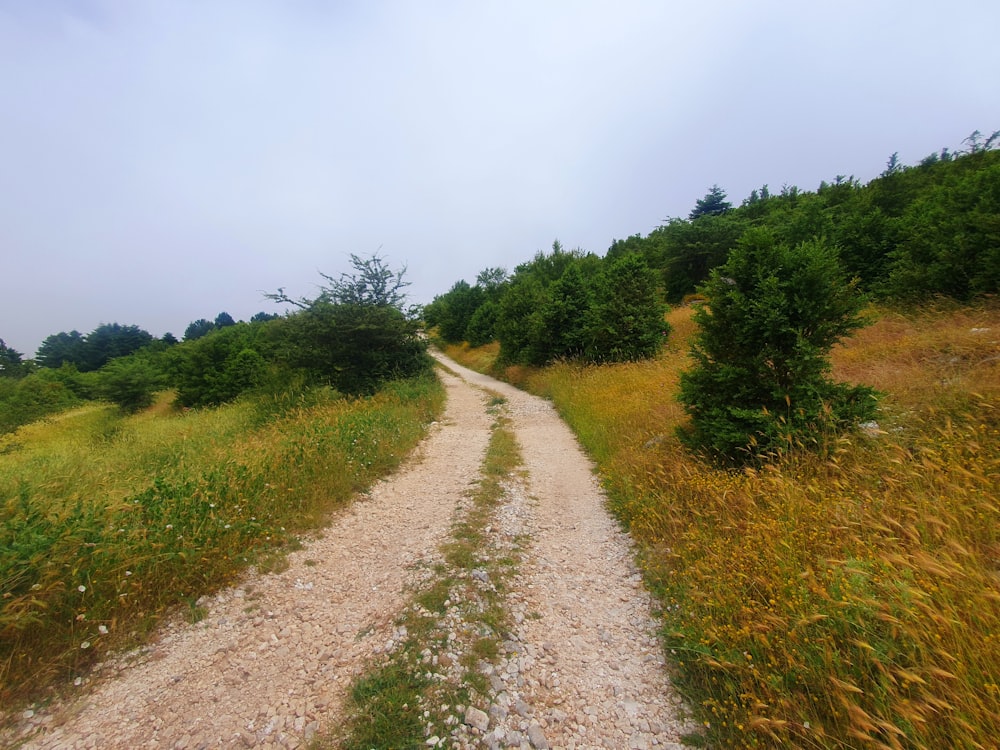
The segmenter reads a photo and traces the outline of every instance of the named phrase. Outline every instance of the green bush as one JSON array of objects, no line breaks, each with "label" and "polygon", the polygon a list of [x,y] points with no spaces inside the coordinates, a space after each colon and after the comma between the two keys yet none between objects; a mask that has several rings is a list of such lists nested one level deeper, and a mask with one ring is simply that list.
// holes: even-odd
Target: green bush
[{"label": "green bush", "polygon": [[709,301],[694,314],[700,329],[692,349],[695,367],[681,376],[680,399],[692,420],[679,434],[688,446],[730,463],[758,460],[770,453],[804,445],[822,448],[827,437],[853,423],[872,418],[876,403],[872,389],[835,383],[827,379],[830,349],[843,337],[864,324],[860,315],[863,299],[844,275],[833,247],[820,239],[791,246],[776,242],[768,230],[748,230],[725,264],[712,272],[702,291]]},{"label": "green bush", "polygon": [[665,308],[660,302],[655,274],[639,254],[629,254],[605,264],[596,281],[596,291],[591,320],[589,360],[596,362],[617,362],[642,360],[655,356],[670,329],[664,318]]},{"label": "green bush", "polygon": [[155,392],[163,386],[163,380],[161,375],[146,358],[132,356],[113,359],[99,371],[98,392],[103,398],[116,404],[127,412],[135,412],[150,406],[153,402]]},{"label": "green bush", "polygon": [[283,321],[282,334],[288,365],[308,372],[312,382],[328,384],[347,395],[372,394],[386,381],[414,376],[431,368],[424,342],[417,337],[417,324],[394,306],[356,303],[336,303],[320,300]]},{"label": "green bush", "polygon": [[0,378],[0,434],[12,432],[22,425],[26,424],[79,404],[82,400],[73,389],[67,385],[59,371],[44,369],[21,378]]}]

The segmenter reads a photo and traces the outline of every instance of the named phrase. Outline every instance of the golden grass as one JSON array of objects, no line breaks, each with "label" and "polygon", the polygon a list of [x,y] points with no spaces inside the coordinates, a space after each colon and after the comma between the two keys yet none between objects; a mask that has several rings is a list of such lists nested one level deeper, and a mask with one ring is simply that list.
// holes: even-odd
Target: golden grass
[{"label": "golden grass", "polygon": [[696,461],[680,445],[673,432],[685,417],[674,396],[692,328],[686,308],[671,312],[672,346],[655,362],[584,368],[563,364],[520,377],[531,389],[550,396],[597,460],[614,508],[640,544],[647,579],[661,601],[664,638],[683,686],[719,747],[907,748],[997,747],[1000,731],[1000,305],[989,303],[974,307],[938,306],[907,312],[871,311],[875,322],[833,352],[834,377],[874,386],[884,392],[879,433],[845,435],[830,459],[793,454],[759,471],[725,472]]}]

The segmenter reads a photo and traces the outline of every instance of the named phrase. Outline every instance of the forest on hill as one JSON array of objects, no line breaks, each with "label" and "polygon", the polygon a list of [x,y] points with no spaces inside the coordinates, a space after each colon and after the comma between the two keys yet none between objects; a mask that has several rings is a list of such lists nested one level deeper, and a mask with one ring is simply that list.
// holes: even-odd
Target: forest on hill
[{"label": "forest on hill", "polygon": [[[720,187],[714,185],[685,218],[672,217],[645,236],[638,234],[613,242],[603,258],[581,249],[566,251],[556,242],[550,254],[539,253],[507,274],[504,269],[486,268],[472,285],[461,279],[424,309],[426,320],[446,342],[467,341],[474,346],[497,338],[503,362],[539,365],[566,357],[593,361],[636,359],[653,353],[662,325],[652,308],[661,300],[675,305],[692,296],[751,230],[766,232],[773,245],[795,247],[809,241],[834,249],[845,276],[858,279],[858,289],[874,299],[911,302],[941,295],[965,301],[980,295],[996,294],[1000,282],[1000,130],[986,137],[976,131],[963,141],[962,148],[932,153],[915,166],[904,166],[893,153],[881,174],[866,184],[841,174],[812,192],[786,185],[774,192],[764,184],[735,207]],[[630,259],[629,287],[619,280],[625,259]],[[641,262],[651,273],[637,269]]]},{"label": "forest on hill", "polygon": [[557,241],[549,254],[539,253],[507,275],[502,269],[485,269],[473,285],[461,279],[424,309],[424,318],[445,344],[499,342],[497,366],[639,361],[656,355],[670,335],[665,303],[697,302],[698,335],[690,342],[693,365],[683,376],[677,393],[691,420],[679,429],[683,441],[693,450],[729,466],[759,462],[789,448],[809,444],[824,450],[838,434],[875,418],[879,394],[869,386],[834,382],[829,378],[831,349],[867,323],[863,308],[872,301],[904,306],[940,296],[963,302],[997,293],[1000,284],[1000,133],[984,138],[977,132],[966,138],[964,151],[934,153],[915,167],[904,167],[893,154],[881,175],[867,184],[840,176],[811,193],[787,186],[774,195],[765,184],[735,208],[717,185],[698,201],[686,219],[672,218],[650,233],[614,242],[603,258],[581,250],[565,251]]}]

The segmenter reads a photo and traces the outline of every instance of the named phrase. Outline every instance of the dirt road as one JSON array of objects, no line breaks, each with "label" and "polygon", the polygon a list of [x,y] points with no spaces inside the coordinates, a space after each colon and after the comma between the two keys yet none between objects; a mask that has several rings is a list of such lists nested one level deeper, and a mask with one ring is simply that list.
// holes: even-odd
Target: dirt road
[{"label": "dirt road", "polygon": [[392,646],[394,618],[449,532],[456,510],[478,477],[493,420],[487,411],[487,389],[504,397],[527,471],[527,496],[512,499],[506,518],[530,543],[507,600],[515,624],[504,659],[492,667],[493,696],[480,707],[489,724],[458,733],[462,742],[488,747],[613,748],[680,748],[680,734],[691,731],[667,678],[650,614],[650,601],[632,561],[629,540],[609,517],[590,463],[549,403],[447,361],[441,376],[449,393],[444,417],[401,470],[332,521],[319,537],[291,555],[287,571],[252,578],[203,602],[208,614],[200,623],[172,622],[150,648],[109,662],[72,700],[23,717],[14,736],[0,737],[0,742],[32,748],[297,748],[340,720],[347,687],[382,650]]}]

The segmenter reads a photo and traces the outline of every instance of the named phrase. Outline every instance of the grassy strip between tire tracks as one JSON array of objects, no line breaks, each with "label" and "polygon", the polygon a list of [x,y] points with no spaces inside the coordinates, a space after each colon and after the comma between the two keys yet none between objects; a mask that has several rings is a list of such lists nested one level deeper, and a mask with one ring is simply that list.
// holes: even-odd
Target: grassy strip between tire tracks
[{"label": "grassy strip between tire tracks", "polygon": [[445,746],[461,724],[464,707],[490,693],[489,683],[479,667],[482,662],[495,662],[509,622],[504,603],[505,582],[513,573],[519,560],[519,540],[505,545],[489,528],[504,498],[507,484],[521,464],[520,452],[507,418],[503,414],[503,398],[495,397],[489,407],[496,418],[480,478],[448,541],[441,548],[442,558],[416,592],[397,624],[395,649],[354,683],[349,703],[349,720],[337,736],[314,740],[312,748],[337,747],[346,750],[362,750]]}]

